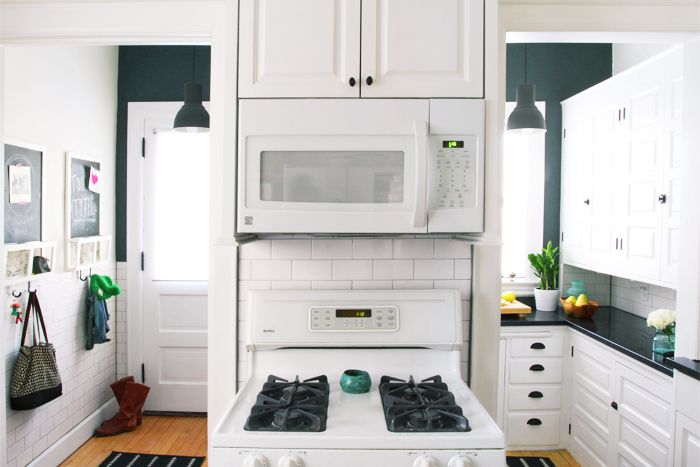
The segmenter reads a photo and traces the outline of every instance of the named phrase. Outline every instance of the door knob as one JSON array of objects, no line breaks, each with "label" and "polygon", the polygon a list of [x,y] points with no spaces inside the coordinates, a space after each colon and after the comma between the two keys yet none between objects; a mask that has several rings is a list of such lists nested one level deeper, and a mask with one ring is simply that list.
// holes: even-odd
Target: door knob
[{"label": "door knob", "polygon": [[370,76],[369,75],[366,79],[366,83],[367,85],[371,85],[373,82],[373,78]]},{"label": "door knob", "polygon": [[356,83],[356,81],[352,76],[349,80],[349,85],[352,87],[354,87]]}]

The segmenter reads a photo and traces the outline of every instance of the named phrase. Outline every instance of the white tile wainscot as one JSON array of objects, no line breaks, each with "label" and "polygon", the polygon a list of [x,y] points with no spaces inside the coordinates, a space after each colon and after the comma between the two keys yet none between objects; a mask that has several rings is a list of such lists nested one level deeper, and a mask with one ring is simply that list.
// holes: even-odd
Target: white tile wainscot
[{"label": "white tile wainscot", "polygon": [[471,280],[472,276],[471,245],[447,238],[349,239],[333,239],[285,238],[261,240],[240,246],[239,273],[239,328],[238,337],[239,359],[239,385],[245,381],[247,373],[247,355],[245,347],[247,305],[248,291],[253,290],[349,290],[386,289],[405,290],[428,289],[455,289],[461,291],[463,320],[462,324],[464,341],[461,360],[462,377],[466,379],[469,357],[469,338],[471,310]]},{"label": "white tile wainscot", "polygon": [[[124,303],[113,297],[107,301],[110,331],[106,336],[112,341],[102,344],[96,344],[94,350],[86,351],[86,302],[88,282],[79,281],[77,272],[67,272],[39,279],[31,284],[37,284],[37,296],[40,302],[50,342],[54,345],[63,387],[63,396],[36,409],[27,411],[14,411],[9,406],[9,388],[12,371],[21,340],[21,324],[16,324],[10,314],[10,306],[13,298],[9,293],[12,287],[6,287],[4,332],[6,369],[5,386],[7,410],[6,435],[8,467],[22,467],[35,459],[113,397],[110,386],[117,374],[117,348],[124,345],[126,335],[122,336],[117,330],[119,323],[119,303]],[[93,269],[93,272],[119,279],[119,270],[114,262]],[[27,294],[25,290],[18,300],[25,312]]]}]

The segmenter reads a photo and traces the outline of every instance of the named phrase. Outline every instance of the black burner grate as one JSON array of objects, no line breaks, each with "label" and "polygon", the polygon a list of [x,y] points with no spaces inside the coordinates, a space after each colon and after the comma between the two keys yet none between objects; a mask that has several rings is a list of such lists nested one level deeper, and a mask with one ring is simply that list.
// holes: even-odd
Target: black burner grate
[{"label": "black burner grate", "polygon": [[461,408],[456,405],[454,395],[448,391],[447,385],[443,383],[440,376],[434,376],[416,383],[411,375],[408,381],[382,375],[379,388],[385,415],[388,430],[394,432],[466,432],[471,431],[468,421],[464,416]]},{"label": "black burner grate", "polygon": [[320,432],[325,431],[328,405],[329,387],[326,375],[300,381],[298,375],[293,382],[271,375],[259,394],[244,427],[245,431],[299,431]]}]

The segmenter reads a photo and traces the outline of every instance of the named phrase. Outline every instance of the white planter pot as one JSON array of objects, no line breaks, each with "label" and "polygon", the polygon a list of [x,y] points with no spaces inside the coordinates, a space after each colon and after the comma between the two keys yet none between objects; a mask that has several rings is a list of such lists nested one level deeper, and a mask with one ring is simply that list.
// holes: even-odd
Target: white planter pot
[{"label": "white planter pot", "polygon": [[536,309],[540,311],[556,311],[558,307],[559,303],[559,290],[542,290],[538,288],[534,289],[536,304]]}]

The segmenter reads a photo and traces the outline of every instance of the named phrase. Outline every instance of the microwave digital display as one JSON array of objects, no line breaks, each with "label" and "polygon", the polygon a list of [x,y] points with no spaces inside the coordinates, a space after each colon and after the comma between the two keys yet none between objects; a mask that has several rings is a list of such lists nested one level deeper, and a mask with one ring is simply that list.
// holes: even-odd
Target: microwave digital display
[{"label": "microwave digital display", "polygon": [[445,148],[464,148],[464,141],[443,141],[442,143],[442,147]]},{"label": "microwave digital display", "polygon": [[372,314],[372,309],[346,309],[344,310],[336,310],[336,318],[371,318]]}]

